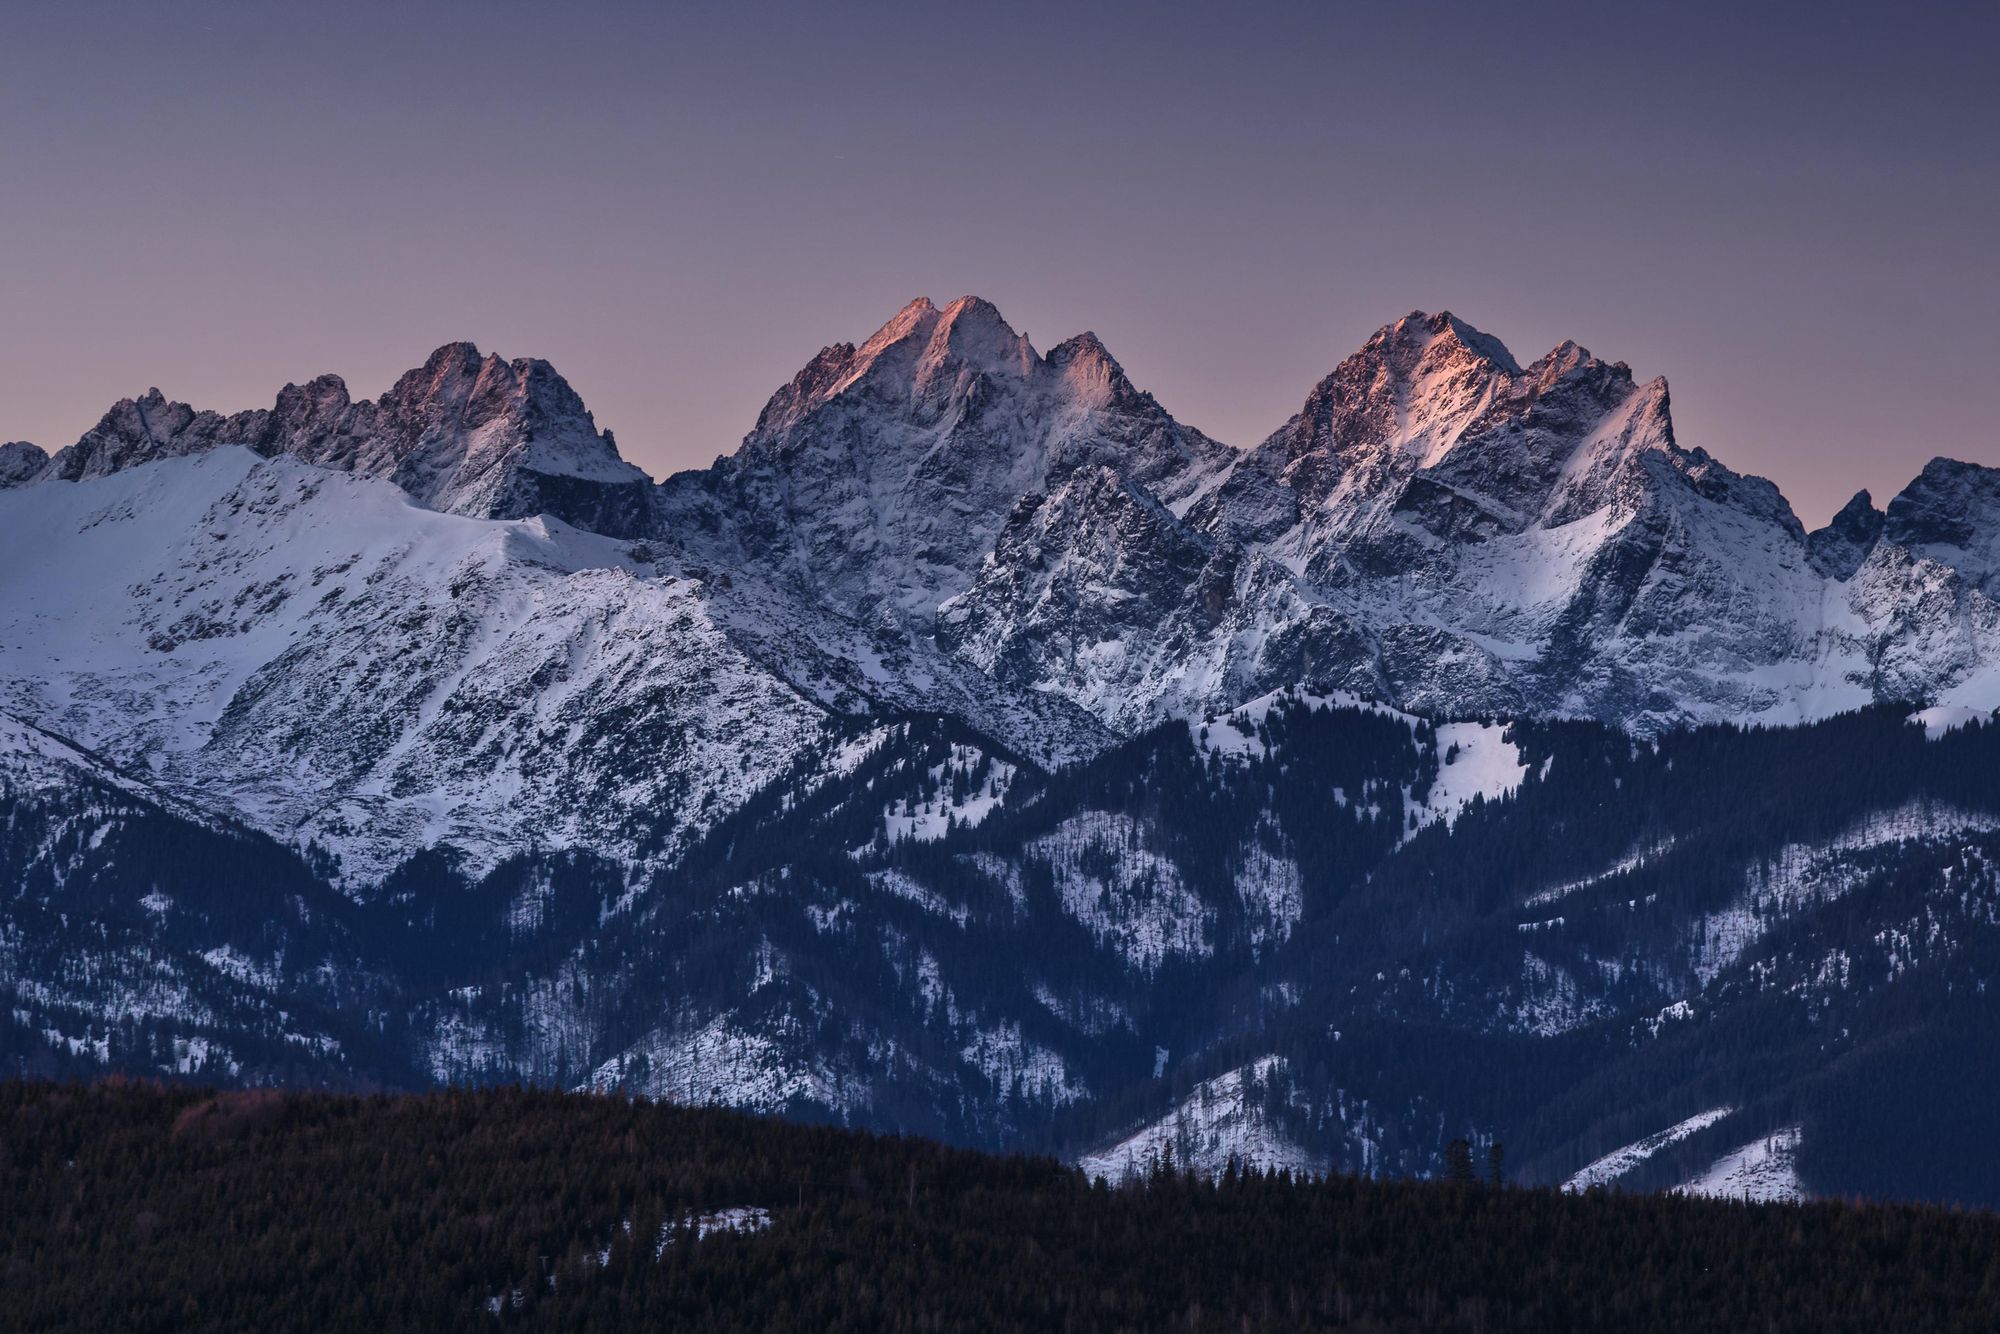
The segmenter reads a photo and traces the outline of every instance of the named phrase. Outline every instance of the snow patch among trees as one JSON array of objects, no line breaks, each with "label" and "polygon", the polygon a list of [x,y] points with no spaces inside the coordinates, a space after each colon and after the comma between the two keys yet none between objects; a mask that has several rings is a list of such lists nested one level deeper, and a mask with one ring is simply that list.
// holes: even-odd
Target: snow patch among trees
[{"label": "snow patch among trees", "polygon": [[1797,1201],[1808,1197],[1795,1169],[1802,1128],[1793,1125],[1757,1139],[1717,1159],[1709,1168],[1691,1178],[1679,1188],[1689,1194],[1757,1202]]},{"label": "snow patch among trees", "polygon": [[1564,1184],[1564,1190],[1583,1191],[1595,1186],[1611,1184],[1660,1151],[1712,1125],[1733,1113],[1734,1108],[1725,1106],[1701,1112],[1665,1129],[1600,1157],[1570,1177]]},{"label": "snow patch among trees", "polygon": [[1308,1173],[1324,1172],[1325,1162],[1287,1137],[1270,1119],[1265,1104],[1273,1079],[1283,1071],[1283,1058],[1269,1055],[1201,1084],[1167,1115],[1112,1144],[1079,1159],[1079,1165],[1092,1180],[1100,1176],[1113,1183],[1144,1177],[1155,1165],[1169,1160],[1175,1168],[1213,1176],[1224,1172],[1232,1160],[1240,1167]]}]

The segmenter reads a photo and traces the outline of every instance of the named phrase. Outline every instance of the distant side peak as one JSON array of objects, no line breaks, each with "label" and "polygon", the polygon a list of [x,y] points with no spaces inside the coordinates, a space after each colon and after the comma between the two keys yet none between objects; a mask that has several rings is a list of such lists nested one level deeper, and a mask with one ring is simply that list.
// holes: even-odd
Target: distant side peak
[{"label": "distant side peak", "polygon": [[1857,492],[1833,517],[1826,526],[1809,534],[1807,539],[1808,557],[1814,569],[1825,577],[1843,581],[1852,577],[1877,544],[1885,524],[1885,514],[1874,507],[1870,493],[1864,489]]},{"label": "distant side peak", "polygon": [[1835,517],[1836,522],[1845,517],[1857,517],[1864,514],[1876,512],[1870,491],[1866,488],[1857,491],[1843,507]]},{"label": "distant side peak", "polygon": [[1923,467],[1921,477],[1936,479],[2000,477],[2000,469],[1943,456],[1934,456]]},{"label": "distant side peak", "polygon": [[1071,337],[1050,350],[1043,359],[1044,363],[1069,384],[1071,393],[1092,401],[1113,402],[1138,396],[1123,369],[1094,332],[1086,332]]},{"label": "distant side peak", "polygon": [[[1914,480],[1885,506],[1884,536],[1898,546],[1922,549],[1965,548],[1975,542],[1982,527],[2000,512],[2000,469],[1939,456],[1930,460]],[[2000,592],[2000,580],[1995,580],[1995,590]]]},{"label": "distant side peak", "polygon": [[0,443],[0,489],[21,485],[39,475],[49,462],[49,455],[37,445],[24,441]]}]

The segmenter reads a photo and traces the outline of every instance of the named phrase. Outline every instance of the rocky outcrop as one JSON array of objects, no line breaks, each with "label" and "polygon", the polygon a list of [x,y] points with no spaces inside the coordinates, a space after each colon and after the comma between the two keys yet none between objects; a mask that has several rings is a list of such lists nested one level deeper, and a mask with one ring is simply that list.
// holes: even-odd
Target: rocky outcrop
[{"label": "rocky outcrop", "polygon": [[1983,593],[2000,596],[2000,470],[1937,457],[1928,463],[1919,476],[1890,502],[1881,522],[1883,540],[1952,568]]},{"label": "rocky outcrop", "polygon": [[1825,527],[1814,531],[1807,536],[1809,557],[1815,569],[1827,578],[1842,581],[1849,579],[1873,550],[1882,532],[1885,515],[1874,507],[1869,491],[1863,490],[1850,499]]},{"label": "rocky outcrop", "polygon": [[24,484],[39,476],[48,464],[48,455],[39,447],[24,440],[0,444],[0,489]]}]

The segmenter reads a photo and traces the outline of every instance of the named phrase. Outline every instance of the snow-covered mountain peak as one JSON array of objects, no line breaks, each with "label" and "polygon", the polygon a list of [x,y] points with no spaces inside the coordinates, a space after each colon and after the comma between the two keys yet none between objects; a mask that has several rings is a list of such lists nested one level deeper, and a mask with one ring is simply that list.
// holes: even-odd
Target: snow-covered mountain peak
[{"label": "snow-covered mountain peak", "polygon": [[832,355],[842,374],[837,382],[825,386],[825,398],[863,380],[880,366],[879,383],[890,392],[913,376],[916,364],[928,346],[940,319],[940,312],[928,297],[921,297],[909,303],[859,345],[840,344],[826,350],[821,356]]},{"label": "snow-covered mountain peak", "polygon": [[1036,355],[1025,337],[1015,332],[989,302],[966,296],[946,305],[930,328],[928,338],[911,371],[908,400],[917,413],[939,418],[955,410],[966,398],[994,382],[1025,382],[1038,368]]},{"label": "snow-covered mountain peak", "polygon": [[1043,360],[1062,380],[1065,398],[1087,407],[1100,407],[1139,396],[1121,367],[1094,332],[1085,332],[1062,342],[1048,352]]},{"label": "snow-covered mountain peak", "polygon": [[[1411,515],[1430,535],[1447,541],[1569,521],[1622,497],[1631,509],[1635,487],[1613,485],[1639,452],[1674,448],[1666,381],[1637,386],[1624,363],[1606,363],[1569,341],[1523,370],[1502,344],[1452,316],[1415,313],[1382,329],[1314,388],[1300,413],[1254,451],[1247,470],[1270,475],[1301,502],[1302,542],[1325,578],[1350,561],[1354,541],[1388,541],[1368,562],[1375,567],[1407,558],[1399,536]],[[1245,529],[1270,531],[1270,521],[1236,505],[1234,519]],[[1246,480],[1233,488],[1269,510],[1268,488]]]},{"label": "snow-covered mountain peak", "polygon": [[[1574,341],[1565,340],[1524,369],[1521,374],[1534,382],[1538,393],[1545,394],[1566,380],[1591,385],[1600,397],[1610,399],[1632,392],[1637,387],[1629,366],[1623,362],[1605,362]],[[1654,382],[1663,396],[1667,390],[1662,377]],[[1653,383],[1644,388],[1653,389]]]},{"label": "snow-covered mountain peak", "polygon": [[1543,368],[1559,368],[1564,369],[1596,360],[1588,349],[1570,339],[1565,339],[1531,365],[1539,371]]},{"label": "snow-covered mountain peak", "polygon": [[610,435],[599,431],[579,395],[548,361],[529,357],[508,361],[495,354],[482,356],[475,345],[463,342],[444,345],[433,353],[422,368],[405,374],[377,405],[381,427],[411,442],[400,466],[409,467],[409,455],[439,450],[448,456],[467,459],[527,450],[529,466],[544,473],[617,483],[645,482],[645,473],[620,458]]},{"label": "snow-covered mountain peak", "polygon": [[1105,468],[1146,486],[1164,504],[1189,496],[1200,478],[1219,474],[1232,453],[1174,421],[1150,396],[1134,390],[1100,341],[1089,334],[1070,339],[1045,358],[988,302],[967,296],[942,307],[914,301],[861,345],[830,345],[772,398],[742,448],[705,477],[672,478],[661,494],[663,531],[683,534],[710,559],[743,561],[864,621],[883,612],[926,633],[937,606],[970,585],[1005,522],[1027,498],[1045,495],[1073,470]]},{"label": "snow-covered mountain peak", "polygon": [[[497,353],[484,353],[471,341],[458,341],[439,346],[419,368],[405,373],[383,399],[410,408],[419,405],[453,406],[491,414],[511,402],[532,402],[554,415],[589,418],[581,399],[549,362],[538,358],[505,359]],[[322,377],[318,384],[338,378]]]},{"label": "snow-covered mountain peak", "polygon": [[198,413],[187,404],[171,401],[155,386],[138,397],[118,400],[77,443],[58,451],[41,475],[46,478],[75,481],[109,474],[137,464],[212,447],[226,431],[226,423],[214,413]]},{"label": "snow-covered mountain peak", "polygon": [[418,369],[404,373],[393,392],[400,396],[441,398],[464,393],[463,389],[454,390],[453,385],[466,385],[477,376],[486,360],[475,343],[468,341],[455,341],[440,346],[433,351]]},{"label": "snow-covered mountain peak", "polygon": [[1092,331],[1085,331],[1062,341],[1046,354],[1045,361],[1060,370],[1073,365],[1105,366],[1109,372],[1122,374],[1122,369],[1111,355],[1098,335]]},{"label": "snow-covered mountain peak", "polygon": [[2000,469],[1934,456],[1908,486],[1891,500],[1885,511],[1890,537],[1898,542],[1959,540],[1985,516],[1983,512],[2000,494]]},{"label": "snow-covered mountain peak", "polygon": [[939,315],[938,309],[929,296],[918,296],[909,302],[873,334],[861,344],[859,351],[863,358],[870,358],[886,347],[916,333],[927,337],[930,329],[934,327]]},{"label": "snow-covered mountain peak", "polygon": [[295,431],[315,425],[335,421],[353,405],[346,381],[340,375],[328,373],[314,378],[305,384],[288,383],[280,390],[271,415],[286,428]]},{"label": "snow-covered mountain peak", "polygon": [[[1314,388],[1301,412],[1255,450],[1177,474],[1199,479],[1181,493],[1076,480],[1023,503],[975,585],[941,612],[940,636],[985,669],[1075,701],[1120,730],[1305,679],[1334,683],[1423,712],[1550,710],[1611,716],[1649,728],[1719,712],[1736,717],[1795,707],[1851,707],[1867,697],[1838,654],[1817,670],[1777,668],[1814,635],[1824,585],[1806,564],[1803,529],[1776,488],[1676,442],[1666,379],[1637,383],[1628,367],[1566,342],[1524,369],[1497,343],[1451,316],[1416,314],[1383,328]],[[1640,702],[1663,673],[1682,681],[1661,711]],[[1730,629],[1714,639],[1692,633],[1725,622]]]},{"label": "snow-covered mountain peak", "polygon": [[1102,397],[1123,375],[1094,335],[1082,335],[1062,345],[1061,355],[1039,356],[1027,336],[1013,329],[992,302],[966,295],[940,309],[925,297],[911,302],[859,346],[844,343],[827,346],[768,402],[745,446],[753,451],[797,433],[807,420],[836,402],[867,401],[923,422],[936,423],[962,411],[976,397],[984,410],[994,398],[1024,393],[1061,393],[1066,384],[1085,397]]}]

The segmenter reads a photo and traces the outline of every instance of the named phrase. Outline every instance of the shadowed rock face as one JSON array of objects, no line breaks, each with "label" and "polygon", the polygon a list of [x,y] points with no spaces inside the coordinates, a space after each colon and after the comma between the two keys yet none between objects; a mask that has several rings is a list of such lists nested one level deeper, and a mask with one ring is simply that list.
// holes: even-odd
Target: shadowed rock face
[{"label": "shadowed rock face", "polygon": [[1850,499],[1825,527],[1808,534],[1808,552],[1814,568],[1827,577],[1843,581],[1851,577],[1872,551],[1883,530],[1884,514],[1874,508],[1869,491],[1863,490]]},{"label": "shadowed rock face", "polygon": [[40,447],[25,441],[0,443],[0,489],[23,484],[35,478],[47,467],[48,456]]},{"label": "shadowed rock face", "polygon": [[1957,570],[1969,583],[1988,594],[2000,593],[2000,470],[1938,457],[1926,465],[1919,477],[1889,503],[1881,525],[1884,540]]},{"label": "shadowed rock face", "polygon": [[284,387],[272,407],[225,416],[168,400],[158,389],[116,404],[92,430],[49,462],[40,474],[51,479],[82,481],[144,463],[230,445],[244,445],[268,457],[284,453],[324,467],[391,479],[428,508],[478,517],[511,518],[547,513],[579,527],[616,536],[638,536],[649,529],[651,482],[642,471],[620,459],[610,433],[599,433],[578,395],[545,361],[481,356],[470,343],[440,347],[421,368],[405,374],[380,400],[353,402],[338,375]]}]

